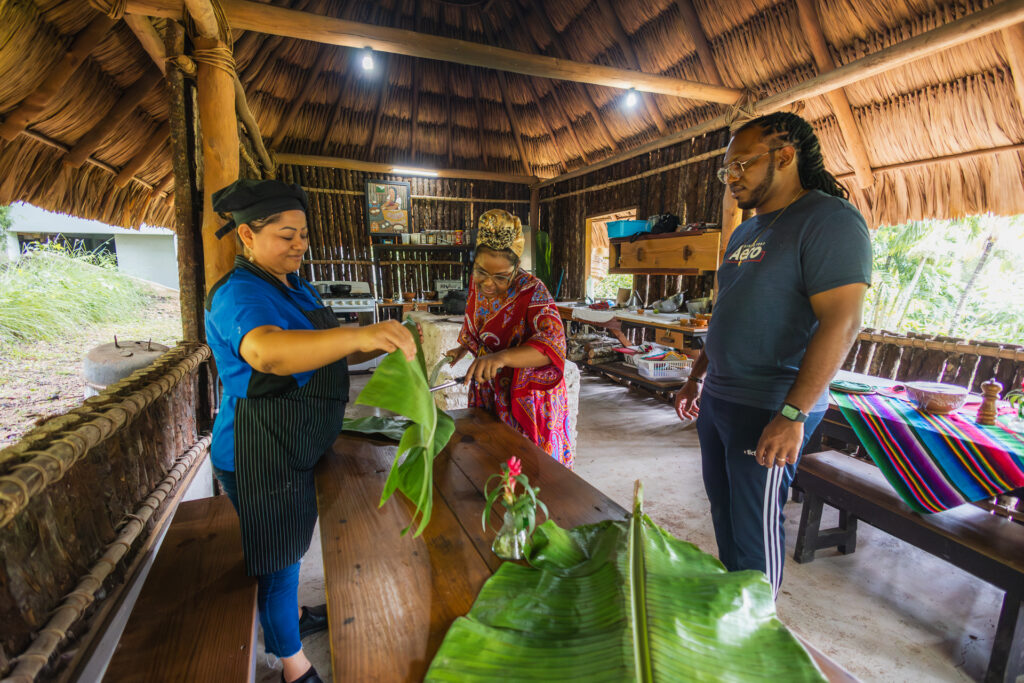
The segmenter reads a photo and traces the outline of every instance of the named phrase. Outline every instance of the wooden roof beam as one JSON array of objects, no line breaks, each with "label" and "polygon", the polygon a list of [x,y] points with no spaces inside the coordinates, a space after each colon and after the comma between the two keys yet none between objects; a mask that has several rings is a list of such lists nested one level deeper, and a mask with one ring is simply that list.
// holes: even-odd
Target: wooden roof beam
[{"label": "wooden roof beam", "polygon": [[683,28],[688,34],[695,46],[698,58],[708,82],[718,85],[725,85],[714,59],[714,56],[698,15],[694,6],[692,0],[677,0],[677,6],[680,12]]},{"label": "wooden roof beam", "polygon": [[[858,183],[863,188],[871,186],[874,181],[871,164],[865,143],[856,121],[848,98],[844,90],[838,89],[825,94],[828,100],[846,144]],[[836,66],[827,46],[818,12],[812,0],[797,0],[799,20],[819,73],[824,73],[834,70]]]},{"label": "wooden roof beam", "polygon": [[[739,90],[671,77],[564,60],[455,39],[328,17],[248,0],[222,0],[221,5],[230,24],[236,28],[358,49],[369,47],[376,51],[456,63],[561,80],[571,80],[620,89],[627,89],[730,104],[736,102],[742,94]],[[127,10],[132,13],[175,18],[181,15],[180,0],[127,0]]]},{"label": "wooden roof beam", "polygon": [[[541,0],[532,0],[533,14],[540,22],[542,28],[548,36],[551,49],[558,58],[568,60],[569,56],[562,44],[560,35],[548,17]],[[600,114],[600,110],[586,86],[582,84],[577,85],[583,97],[584,106],[593,118],[604,142],[613,152],[617,152],[621,147],[612,135]]]},{"label": "wooden roof beam", "polygon": [[1007,55],[1007,60],[1013,77],[1018,105],[1021,113],[1024,114],[1024,24],[1019,24],[1002,30],[1002,36]]},{"label": "wooden roof beam", "polygon": [[137,15],[125,14],[124,19],[125,23],[136,37],[143,48],[155,63],[161,74],[166,74],[166,52],[162,38],[148,17]]},{"label": "wooden roof beam", "polygon": [[11,111],[6,116],[0,127],[0,138],[10,141],[26,129],[29,124],[36,120],[51,100],[61,89],[80,65],[104,38],[115,22],[105,14],[98,14],[91,22],[74,37],[70,47],[51,68],[36,90],[25,98]]},{"label": "wooden roof beam", "polygon": [[[1020,23],[1024,20],[1024,0],[1002,0],[1004,1],[850,62],[832,71],[820,74],[791,88],[756,102],[752,108],[754,117],[781,110],[795,102],[825,93],[880,74],[936,53]],[[726,127],[729,123],[728,117],[723,114],[589,165],[541,182],[542,187],[585,174],[646,153]]]},{"label": "wooden roof beam", "polygon": [[312,68],[308,71],[306,79],[277,128],[271,141],[271,148],[278,149],[288,133],[301,109],[309,99],[322,72],[326,70],[335,52],[331,47],[322,46]]},{"label": "wooden roof beam", "polygon": [[[314,166],[361,171],[374,174],[394,175],[392,170],[397,165],[340,158],[286,153],[282,153],[276,156],[281,164]],[[531,176],[497,173],[493,172],[456,169],[430,169],[431,173],[438,173],[436,177],[470,179],[531,185],[539,181],[537,177]]]},{"label": "wooden roof beam", "polygon": [[513,114],[511,104],[505,73],[498,70],[495,74],[497,78],[504,108],[509,122],[520,158],[527,175],[533,176],[532,168],[526,154],[523,142],[523,135]]},{"label": "wooden roof beam", "polygon": [[[631,67],[637,71],[641,70],[640,61],[629,37],[626,33],[619,18],[609,0],[597,0],[599,7],[615,37],[617,42],[625,55]],[[667,124],[657,107],[652,97],[648,94],[641,94],[640,96],[647,110],[660,134],[664,135],[668,130]]]},{"label": "wooden roof beam", "polygon": [[211,39],[219,39],[219,27],[214,9],[210,0],[184,0],[184,4],[195,25],[200,37]]},{"label": "wooden roof beam", "polygon": [[144,99],[162,79],[161,73],[155,69],[151,68],[146,70],[142,76],[124,92],[120,98],[92,129],[80,138],[63,160],[65,166],[73,168],[81,167],[102,141],[122,123],[141,103]]}]

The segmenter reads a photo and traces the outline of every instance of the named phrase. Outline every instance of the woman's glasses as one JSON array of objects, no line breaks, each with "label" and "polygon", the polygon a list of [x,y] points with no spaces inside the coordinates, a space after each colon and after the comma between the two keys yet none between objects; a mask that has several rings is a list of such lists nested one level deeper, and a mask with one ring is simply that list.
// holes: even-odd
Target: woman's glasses
[{"label": "woman's glasses", "polygon": [[474,265],[473,271],[473,275],[476,280],[481,283],[490,280],[495,284],[501,287],[505,287],[509,285],[514,276],[516,271],[512,271],[504,274],[492,274]]}]

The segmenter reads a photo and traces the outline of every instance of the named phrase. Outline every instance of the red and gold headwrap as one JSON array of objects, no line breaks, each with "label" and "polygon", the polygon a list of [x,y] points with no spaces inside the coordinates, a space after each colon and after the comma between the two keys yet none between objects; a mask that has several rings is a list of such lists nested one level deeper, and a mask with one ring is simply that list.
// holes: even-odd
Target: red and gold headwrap
[{"label": "red and gold headwrap", "polygon": [[492,209],[483,213],[478,220],[478,227],[477,244],[498,251],[509,249],[518,257],[522,255],[525,244],[525,239],[520,219],[504,210],[498,209]]}]

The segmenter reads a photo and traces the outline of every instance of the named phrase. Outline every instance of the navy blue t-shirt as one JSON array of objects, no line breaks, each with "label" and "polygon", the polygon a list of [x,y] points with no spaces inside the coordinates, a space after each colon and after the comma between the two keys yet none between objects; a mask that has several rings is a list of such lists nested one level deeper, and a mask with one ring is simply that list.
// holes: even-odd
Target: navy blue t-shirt
[{"label": "navy blue t-shirt", "polygon": [[[778,211],[756,216],[739,225],[730,238],[718,276],[719,290],[704,349],[709,363],[703,391],[723,400],[771,410],[779,410],[796,377],[808,343],[819,325],[810,303],[810,296],[849,284],[871,282],[872,252],[867,226],[860,212],[850,202],[813,189],[791,204],[781,216]],[[827,408],[827,391],[815,402],[814,412]]]},{"label": "navy blue t-shirt", "polygon": [[322,304],[309,285],[294,274],[288,274],[289,288],[287,294],[270,282],[243,267],[237,267],[212,290],[208,297],[205,324],[207,339],[216,361],[218,373],[224,388],[220,410],[215,420],[211,443],[211,461],[215,467],[234,472],[234,423],[237,400],[301,387],[313,376],[314,370],[285,377],[272,376],[254,370],[239,354],[241,340],[254,328],[270,324],[286,330],[315,329],[303,312],[320,308]]}]

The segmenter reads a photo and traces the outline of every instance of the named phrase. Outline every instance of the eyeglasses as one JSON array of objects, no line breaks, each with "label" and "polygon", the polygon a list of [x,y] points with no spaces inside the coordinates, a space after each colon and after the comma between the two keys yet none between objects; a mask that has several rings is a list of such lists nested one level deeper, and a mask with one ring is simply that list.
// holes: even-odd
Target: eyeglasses
[{"label": "eyeglasses", "polygon": [[735,161],[725,166],[718,169],[716,176],[723,184],[727,184],[731,181],[735,181],[740,179],[746,171],[746,167],[758,159],[781,148],[777,146],[744,161]]},{"label": "eyeglasses", "polygon": [[492,274],[475,266],[472,271],[475,279],[481,283],[490,280],[495,284],[501,287],[507,286],[511,281],[515,275],[516,271],[512,271],[504,274]]}]

